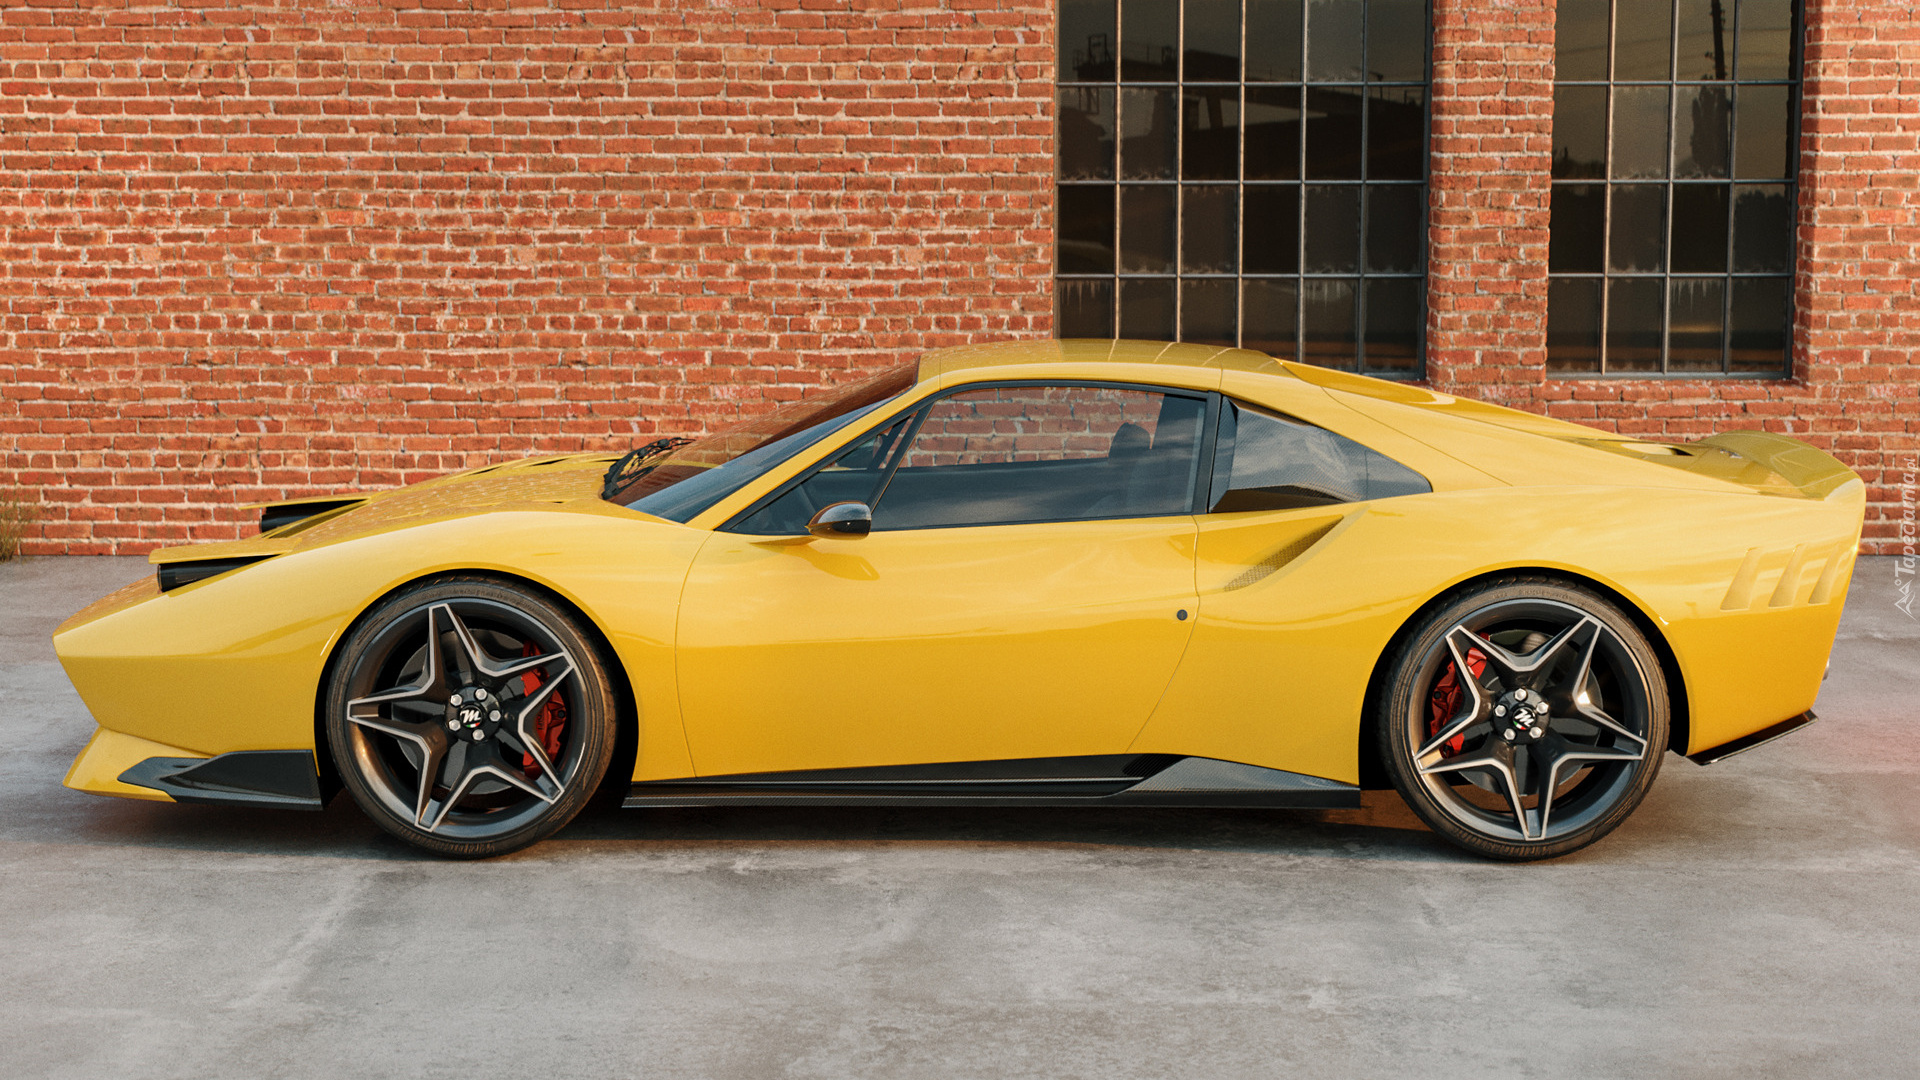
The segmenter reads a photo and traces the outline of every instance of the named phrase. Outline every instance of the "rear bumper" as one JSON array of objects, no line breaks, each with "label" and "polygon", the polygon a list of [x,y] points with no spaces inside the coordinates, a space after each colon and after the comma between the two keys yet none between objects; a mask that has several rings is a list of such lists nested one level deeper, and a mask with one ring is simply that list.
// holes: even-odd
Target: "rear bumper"
[{"label": "rear bumper", "polygon": [[1813,722],[1818,717],[1810,710],[1753,733],[1686,756],[1697,764],[1704,766],[1726,759],[1789,734]]}]

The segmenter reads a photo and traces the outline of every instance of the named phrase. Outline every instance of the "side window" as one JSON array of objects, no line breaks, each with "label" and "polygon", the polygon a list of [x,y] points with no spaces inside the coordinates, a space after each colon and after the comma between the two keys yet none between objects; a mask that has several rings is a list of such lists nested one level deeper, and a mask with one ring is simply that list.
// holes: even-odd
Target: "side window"
[{"label": "side window", "polygon": [[809,522],[820,509],[835,502],[854,501],[872,502],[914,414],[910,414],[856,441],[781,496],[731,526],[731,531],[767,535],[795,535],[805,532]]},{"label": "side window", "polygon": [[995,387],[957,392],[932,402],[875,506],[875,530],[1168,515],[1190,513],[1206,402],[1203,396],[1093,386],[1031,385]]},{"label": "side window", "polygon": [[1432,488],[1422,476],[1395,461],[1333,432],[1240,403],[1227,402],[1220,424],[1209,512],[1220,513],[1288,509],[1428,492]]}]

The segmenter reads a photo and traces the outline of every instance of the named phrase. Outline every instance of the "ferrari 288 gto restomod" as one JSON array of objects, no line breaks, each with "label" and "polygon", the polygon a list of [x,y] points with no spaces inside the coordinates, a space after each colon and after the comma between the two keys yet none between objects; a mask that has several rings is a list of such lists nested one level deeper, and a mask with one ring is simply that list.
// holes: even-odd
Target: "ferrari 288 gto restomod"
[{"label": "ferrari 288 gto restomod", "polygon": [[331,495],[266,505],[257,537],[156,551],[157,573],[86,608],[55,633],[57,653],[99,726],[65,779],[79,791],[176,802],[319,809],[342,788],[386,831],[437,853],[473,858],[519,849],[561,829],[606,782],[633,807],[785,804],[1340,807],[1390,785],[1438,835],[1494,859],[1538,859],[1589,845],[1633,812],[1669,750],[1707,763],[1809,722],[1852,571],[1865,502],[1862,481],[1828,454],[1777,433],[1731,432],[1684,444],[1638,440],[1425,390],[1215,347],[1074,340],[951,348],[697,441],[661,439],[622,456],[584,454],[500,463],[393,491]]}]

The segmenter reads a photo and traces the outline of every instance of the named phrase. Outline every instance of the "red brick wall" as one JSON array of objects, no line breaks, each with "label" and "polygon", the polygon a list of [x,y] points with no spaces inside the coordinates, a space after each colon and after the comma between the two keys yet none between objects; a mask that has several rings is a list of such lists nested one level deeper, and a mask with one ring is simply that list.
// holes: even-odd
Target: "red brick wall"
[{"label": "red brick wall", "polygon": [[305,492],[392,485],[525,453],[620,447],[653,432],[691,431],[935,345],[1051,331],[1053,0],[658,0],[634,3],[211,2],[177,6],[6,0],[0,15],[0,479],[42,494],[44,524],[29,552],[133,552],[188,539],[233,537],[246,524],[238,504]]},{"label": "red brick wall", "polygon": [[[938,344],[1051,332],[1053,0],[670,0],[625,4],[204,3],[185,8],[0,1],[0,477],[44,495],[43,553],[129,551],[244,530],[240,503],[316,491],[394,484],[524,453],[619,447],[649,433],[693,431]],[[1869,550],[1896,550],[1899,462],[1920,449],[1920,193],[1920,22],[1897,0],[1809,0],[1795,374],[1791,381],[1548,380],[1543,376],[1553,0],[1436,0],[1429,371],[1434,386],[1630,433],[1691,438],[1734,426],[1784,430],[1834,450],[1870,480]]]},{"label": "red brick wall", "polygon": [[1870,492],[1865,551],[1898,552],[1901,468],[1920,447],[1920,101],[1920,18],[1901,0],[1806,0],[1807,47],[1804,77],[1794,378],[1762,381],[1548,379],[1544,373],[1553,0],[1436,0],[1428,374],[1435,387],[1638,436],[1693,439],[1726,429],[1757,428],[1786,432],[1832,451],[1866,479]]}]

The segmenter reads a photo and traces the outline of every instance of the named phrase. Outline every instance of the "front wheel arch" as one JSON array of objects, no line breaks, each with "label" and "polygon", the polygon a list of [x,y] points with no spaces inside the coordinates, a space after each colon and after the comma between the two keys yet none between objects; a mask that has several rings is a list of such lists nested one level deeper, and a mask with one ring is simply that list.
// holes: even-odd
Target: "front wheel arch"
[{"label": "front wheel arch", "polygon": [[614,749],[602,786],[588,805],[604,804],[624,798],[631,783],[637,755],[640,717],[630,678],[600,624],[566,596],[534,579],[493,569],[453,569],[426,574],[403,581],[368,601],[331,641],[314,692],[312,717],[314,728],[314,754],[320,780],[323,804],[329,803],[344,787],[333,761],[332,746],[326,730],[326,695],[344,645],[364,621],[394,595],[422,584],[448,578],[478,578],[532,591],[577,619],[597,654],[604,671],[610,676],[616,709]]},{"label": "front wheel arch", "polygon": [[1675,654],[1659,627],[1637,601],[1599,580],[1558,568],[1515,566],[1484,572],[1444,589],[1408,615],[1385,645],[1372,668],[1363,702],[1363,711],[1357,734],[1360,787],[1366,790],[1392,789],[1380,757],[1376,723],[1391,663],[1412,628],[1420,624],[1429,612],[1452,601],[1457,596],[1497,578],[1520,575],[1541,578],[1590,589],[1616,604],[1632,620],[1654,649],[1669,689],[1671,714],[1668,750],[1684,755],[1690,742],[1689,693]]}]

